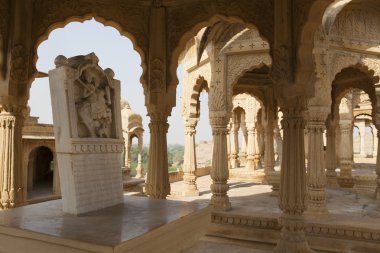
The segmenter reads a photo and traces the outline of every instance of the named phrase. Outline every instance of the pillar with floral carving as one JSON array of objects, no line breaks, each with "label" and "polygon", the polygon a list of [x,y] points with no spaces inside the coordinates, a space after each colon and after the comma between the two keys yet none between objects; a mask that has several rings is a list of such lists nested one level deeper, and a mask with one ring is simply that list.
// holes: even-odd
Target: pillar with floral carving
[{"label": "pillar with floral carving", "polygon": [[167,122],[167,114],[157,112],[149,114],[150,118],[150,122],[149,126],[150,132],[150,141],[149,154],[148,169],[146,183],[146,192],[148,196],[155,198],[161,199],[165,199],[168,194],[170,194],[170,187],[168,169],[167,144],[167,132],[169,126]]},{"label": "pillar with floral carving", "polygon": [[[376,181],[377,185],[375,194],[375,198],[379,201],[378,204],[378,210],[380,210],[380,153],[380,149],[377,149],[376,166],[376,171],[377,177]],[[373,141],[375,142],[376,141],[379,145],[380,141],[380,133],[378,130],[379,128],[380,130],[380,124],[375,126],[377,130],[377,138]]]},{"label": "pillar with floral carving", "polygon": [[336,186],[337,184],[337,175],[336,170],[337,166],[336,145],[336,122],[330,119],[329,118],[326,122],[326,172],[327,184],[331,186]]},{"label": "pillar with floral carving", "polygon": [[238,132],[239,128],[239,124],[238,122],[233,120],[232,125],[231,123],[230,138],[230,155],[231,167],[234,168],[238,168],[239,166],[238,154],[239,148]]},{"label": "pillar with floral carving", "polygon": [[211,111],[210,117],[210,121],[212,129],[213,139],[212,167],[211,172],[211,177],[213,182],[211,186],[212,195],[210,204],[217,210],[227,210],[231,208],[231,206],[227,192],[229,188],[227,181],[229,177],[228,163],[227,154],[227,139],[226,137],[228,133],[227,125],[229,120],[226,116],[213,115]]},{"label": "pillar with floral carving", "polygon": [[5,209],[13,208],[24,203],[25,201],[25,187],[22,186],[22,131],[23,117],[22,113],[24,106],[12,104],[4,103],[0,105],[0,191],[0,209],[7,210]]},{"label": "pillar with floral carving", "polygon": [[265,158],[264,165],[264,171],[266,175],[270,172],[274,172],[274,162],[275,164],[274,155],[274,133],[275,123],[272,117],[268,117],[268,119],[265,128],[265,145],[264,160]]},{"label": "pillar with floral carving", "polygon": [[246,126],[245,117],[243,117],[241,121],[240,128],[242,132],[242,140],[241,149],[239,154],[239,158],[240,166],[244,166],[246,165],[247,155],[247,138],[248,138],[247,134],[247,130]]},{"label": "pillar with floral carving", "polygon": [[296,253],[308,253],[313,252],[308,245],[305,235],[305,228],[306,226],[303,214],[307,207],[306,202],[307,198],[306,187],[304,133],[305,122],[303,113],[304,111],[304,104],[301,99],[294,98],[290,101],[286,101],[281,109],[283,112],[283,120],[281,121],[283,132],[283,153],[281,171],[281,179],[279,197],[279,206],[282,210],[282,214],[280,218],[280,223],[282,227],[280,238],[274,252],[279,253],[289,252]]},{"label": "pillar with floral carving", "polygon": [[326,200],[326,191],[325,193],[326,181],[325,164],[323,134],[325,129],[325,124],[329,109],[328,107],[324,106],[309,105],[307,114],[308,118],[307,124],[308,148],[308,154],[309,154],[307,170],[308,198],[308,212],[316,214],[327,213]]},{"label": "pillar with floral carving", "polygon": [[197,165],[196,160],[195,137],[196,132],[195,128],[197,123],[196,120],[188,120],[185,124],[185,146],[184,157],[183,170],[184,174],[183,178],[184,182],[184,188],[182,192],[182,196],[198,196],[199,192],[196,183],[196,173]]},{"label": "pillar with floral carving", "polygon": [[138,138],[138,147],[139,151],[138,154],[138,158],[136,170],[136,178],[142,178],[143,174],[142,160],[143,144],[143,135],[141,134]]},{"label": "pillar with floral carving", "polygon": [[340,154],[339,156],[340,160],[339,162],[340,166],[340,173],[337,179],[339,186],[345,188],[351,188],[355,185],[354,179],[352,175],[353,161],[353,144],[352,133],[353,127],[352,120],[341,119],[339,123],[340,133],[340,143],[339,148]]},{"label": "pillar with floral carving", "polygon": [[255,170],[255,138],[255,128],[254,123],[247,123],[248,142],[247,145],[247,153],[246,168],[250,170]]}]

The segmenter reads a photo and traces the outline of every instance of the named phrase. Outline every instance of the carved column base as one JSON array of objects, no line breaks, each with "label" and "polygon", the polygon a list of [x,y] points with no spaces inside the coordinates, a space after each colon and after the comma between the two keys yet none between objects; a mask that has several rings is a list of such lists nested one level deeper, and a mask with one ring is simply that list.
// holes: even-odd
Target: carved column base
[{"label": "carved column base", "polygon": [[238,168],[239,166],[239,162],[237,158],[237,155],[232,155],[231,158],[231,167],[234,168]]},{"label": "carved column base", "polygon": [[252,156],[248,156],[247,159],[246,164],[246,168],[249,170],[254,170],[256,169],[255,162],[254,158]]},{"label": "carved column base", "polygon": [[283,214],[280,218],[280,223],[282,226],[280,238],[276,247],[274,251],[276,253],[313,253],[314,251],[310,249],[310,248],[306,240],[305,233],[305,222],[302,216],[296,215]]},{"label": "carved column base", "polygon": [[123,167],[123,180],[126,181],[130,179],[131,179],[131,169],[128,167]]},{"label": "carved column base", "polygon": [[[377,186],[375,192],[375,199],[380,200],[380,178],[378,175],[376,180]],[[380,205],[379,206],[380,208]]]},{"label": "carved column base", "polygon": [[335,169],[333,170],[327,169],[326,172],[327,185],[331,187],[336,187],[338,186],[337,179],[337,172],[336,174]]},{"label": "carved column base", "polygon": [[315,187],[309,186],[308,189],[308,206],[307,213],[310,214],[315,214],[319,215],[328,214],[328,210],[326,206],[326,195],[325,188],[323,187]]},{"label": "carved column base", "polygon": [[247,161],[247,154],[246,153],[242,153],[239,157],[240,157],[240,166],[245,166]]},{"label": "carved column base", "polygon": [[136,174],[135,178],[142,178],[143,176],[143,167],[142,169],[141,165],[138,165],[136,168]]},{"label": "carved column base", "polygon": [[183,177],[184,184],[184,188],[182,192],[182,196],[189,197],[195,196],[199,196],[199,191],[196,184],[196,178],[197,178],[194,174],[190,173],[185,173]]},{"label": "carved column base", "polygon": [[213,193],[210,203],[214,208],[216,210],[226,211],[230,209],[231,208],[231,204],[228,197],[227,192],[229,188],[227,181],[219,182],[215,182],[215,180],[211,186],[211,190]]},{"label": "carved column base", "polygon": [[261,169],[262,165],[261,167],[261,158],[260,154],[256,154],[255,156],[254,154],[254,160],[255,168],[257,169]]},{"label": "carved column base", "polygon": [[346,160],[344,160],[340,162],[340,171],[341,171],[339,176],[337,179],[337,181],[340,187],[345,188],[352,188],[355,184],[355,180],[352,176],[352,161]]},{"label": "carved column base", "polygon": [[280,172],[275,171],[271,171],[265,176],[266,178],[267,184],[272,186],[272,191],[271,195],[274,196],[278,196],[279,192],[280,184]]}]

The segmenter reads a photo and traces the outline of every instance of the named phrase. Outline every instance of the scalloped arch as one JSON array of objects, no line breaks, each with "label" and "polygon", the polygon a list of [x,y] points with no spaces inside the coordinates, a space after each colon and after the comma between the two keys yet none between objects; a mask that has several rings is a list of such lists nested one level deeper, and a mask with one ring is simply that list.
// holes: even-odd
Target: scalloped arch
[{"label": "scalloped arch", "polygon": [[245,21],[243,18],[235,16],[228,16],[216,14],[207,20],[203,20],[197,23],[188,31],[182,35],[177,46],[176,46],[172,52],[169,52],[169,55],[171,55],[169,69],[169,76],[170,74],[168,89],[170,93],[175,93],[176,88],[179,82],[177,77],[176,72],[178,65],[179,58],[181,54],[186,48],[188,41],[193,37],[203,28],[214,24],[219,21],[225,21],[231,23],[239,23],[244,24],[250,29],[254,29],[258,30],[260,37],[266,42],[270,45],[268,40],[262,36],[258,27],[250,22]]},{"label": "scalloped arch", "polygon": [[[32,66],[35,71],[36,69],[36,65],[38,58],[38,51],[37,53],[38,48],[43,42],[48,40],[50,33],[54,31],[55,29],[64,28],[69,24],[73,22],[78,22],[82,23],[89,20],[93,19],[97,22],[103,24],[104,26],[111,27],[117,30],[121,36],[128,38],[132,42],[134,50],[138,53],[141,59],[141,63],[140,65],[142,69],[142,74],[140,78],[140,82],[142,83],[144,91],[146,91],[147,87],[146,76],[146,70],[147,66],[146,61],[146,54],[143,49],[139,46],[135,37],[132,33],[125,30],[121,25],[114,21],[105,19],[98,15],[93,14],[89,13],[91,14],[87,14],[79,16],[71,16],[62,21],[56,22],[51,23],[47,28],[43,34],[36,38],[33,44],[33,51]],[[36,72],[32,78],[31,82],[33,81],[36,75]]]}]

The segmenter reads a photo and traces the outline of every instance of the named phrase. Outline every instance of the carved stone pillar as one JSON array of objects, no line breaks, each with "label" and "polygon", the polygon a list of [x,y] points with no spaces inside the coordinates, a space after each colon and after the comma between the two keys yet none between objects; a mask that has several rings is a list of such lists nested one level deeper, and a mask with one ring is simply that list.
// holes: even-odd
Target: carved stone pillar
[{"label": "carved stone pillar", "polygon": [[331,120],[327,120],[326,129],[327,127],[326,136],[327,140],[326,149],[326,170],[327,184],[331,186],[337,186],[337,175],[336,170],[337,166],[336,143],[336,124],[335,122]]},{"label": "carved stone pillar", "polygon": [[232,125],[230,133],[230,148],[231,166],[233,168],[238,168],[239,166],[238,153],[239,147],[238,136],[238,132],[239,126],[237,122],[233,122]]},{"label": "carved stone pillar", "polygon": [[138,139],[138,146],[139,150],[138,155],[138,163],[136,169],[136,178],[142,178],[143,173],[142,162],[143,143],[143,135],[140,135]]},{"label": "carved stone pillar", "polygon": [[354,185],[354,179],[352,176],[353,158],[353,154],[352,131],[352,120],[340,120],[340,148],[339,146],[340,153],[339,158],[340,156],[340,174],[337,180],[340,187],[347,188],[352,188]]},{"label": "carved stone pillar", "polygon": [[356,123],[359,129],[360,139],[360,157],[366,157],[365,148],[365,120],[361,120]]},{"label": "carved stone pillar", "polygon": [[267,125],[265,129],[265,150],[264,157],[265,161],[264,162],[265,166],[264,171],[266,175],[270,172],[275,170],[274,169],[274,122],[270,120]]},{"label": "carved stone pillar", "polygon": [[150,131],[150,141],[148,169],[147,175],[146,186],[146,192],[149,197],[161,199],[165,199],[168,194],[170,194],[170,187],[168,169],[167,144],[167,132],[169,126],[167,122],[167,117],[165,114],[153,113],[154,114],[149,114],[151,121],[149,125]]},{"label": "carved stone pillar", "polygon": [[307,169],[308,164],[309,146],[308,148],[309,144],[308,130],[307,127],[304,131],[304,137],[305,143],[304,141],[305,151],[305,165]]},{"label": "carved stone pillar", "polygon": [[125,146],[124,165],[123,176],[123,180],[129,180],[131,176],[131,166],[130,153],[132,141],[129,136],[130,135],[126,134],[125,142]]},{"label": "carved stone pillar", "polygon": [[248,123],[247,126],[248,139],[247,150],[247,158],[246,165],[247,169],[252,170],[256,169],[255,164],[255,129],[254,124],[252,124]]},{"label": "carved stone pillar", "polygon": [[[378,200],[380,200],[380,157],[379,152],[380,154],[380,149],[377,150],[376,165],[376,171],[377,177],[376,181],[377,185],[375,194],[375,198]],[[380,140],[380,132],[376,131],[377,133],[377,138],[376,142],[379,144]],[[378,210],[380,210],[380,201],[378,204]],[[379,129],[380,127],[380,125],[376,125],[376,128]]]},{"label": "carved stone pillar", "polygon": [[255,169],[260,169],[261,167],[261,165],[260,160],[261,162],[260,146],[259,141],[260,143],[261,133],[262,129],[256,124],[255,130],[254,147],[255,148],[254,155],[254,159]]},{"label": "carved stone pillar", "polygon": [[373,156],[377,156],[378,150],[378,133],[379,135],[377,128],[373,126],[372,125],[373,137]]},{"label": "carved stone pillar", "polygon": [[22,113],[23,107],[9,104],[0,105],[0,187],[1,191],[0,194],[1,200],[0,209],[7,210],[5,209],[13,208],[24,203],[25,201],[24,196],[26,196],[25,189],[22,185],[22,130],[23,118]]},{"label": "carved stone pillar", "polygon": [[199,192],[196,183],[196,171],[197,167],[196,158],[195,139],[196,129],[195,131],[196,126],[196,122],[187,122],[185,125],[185,146],[184,157],[183,170],[184,174],[183,178],[184,182],[184,188],[182,194],[184,196],[199,196]]},{"label": "carved stone pillar", "polygon": [[227,154],[227,148],[226,137],[228,133],[227,125],[229,120],[225,117],[221,117],[210,115],[210,121],[212,129],[213,137],[213,149],[212,160],[211,177],[213,181],[211,188],[212,193],[211,204],[215,209],[220,210],[227,210],[231,208],[231,206],[227,192],[229,188],[227,181],[229,177]]},{"label": "carved stone pillar", "polygon": [[277,155],[275,162],[276,167],[277,165],[281,167],[282,155],[282,151],[283,143],[279,127],[277,126],[277,122],[274,131],[275,148],[275,152]]},{"label": "carved stone pillar", "polygon": [[282,108],[283,114],[282,126],[283,130],[283,156],[281,170],[281,180],[279,196],[279,205],[283,213],[280,218],[280,223],[282,226],[281,235],[276,248],[274,252],[279,253],[307,253],[312,252],[305,238],[305,222],[302,214],[306,208],[306,201],[307,197],[306,192],[305,157],[304,140],[304,129],[305,123],[303,113],[304,108],[300,102],[296,100],[291,103],[283,103],[288,106]]},{"label": "carved stone pillar", "polygon": [[241,147],[241,152],[240,150],[239,156],[240,166],[244,166],[246,165],[247,155],[247,130],[246,126],[245,119],[242,119],[242,121],[240,125],[241,130],[243,135]]},{"label": "carved stone pillar", "polygon": [[231,144],[230,135],[232,124],[230,121],[227,126],[228,130],[228,132],[226,136],[227,148],[228,167],[229,171],[232,167],[231,160]]},{"label": "carved stone pillar", "polygon": [[326,200],[326,194],[325,190],[326,182],[325,163],[324,150],[323,135],[325,128],[325,123],[329,108],[327,107],[313,106],[309,106],[308,111],[308,120],[307,125],[308,139],[308,152],[309,154],[307,171],[308,197],[308,211],[312,213],[327,213]]}]

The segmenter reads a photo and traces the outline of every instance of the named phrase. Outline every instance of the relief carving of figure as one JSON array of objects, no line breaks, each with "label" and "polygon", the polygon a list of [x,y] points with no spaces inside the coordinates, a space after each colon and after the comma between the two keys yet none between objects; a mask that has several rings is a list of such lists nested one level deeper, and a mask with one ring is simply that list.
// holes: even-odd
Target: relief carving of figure
[{"label": "relief carving of figure", "polygon": [[102,72],[95,68],[91,68],[83,69],[81,77],[77,81],[82,91],[76,103],[79,121],[83,124],[91,137],[109,138],[109,131],[108,127],[112,122],[112,112],[111,107],[112,103],[111,98],[111,86],[112,84]]}]

